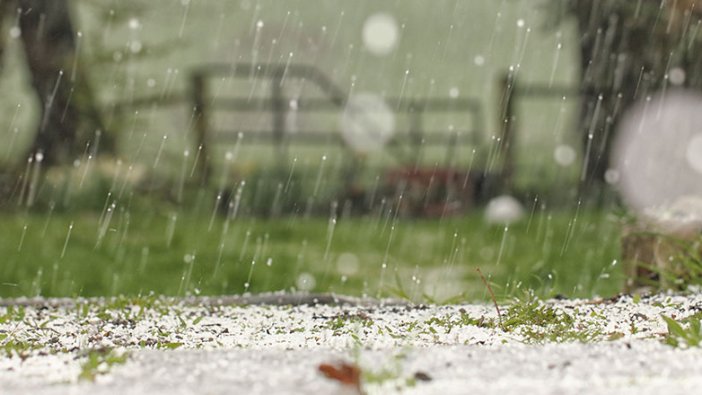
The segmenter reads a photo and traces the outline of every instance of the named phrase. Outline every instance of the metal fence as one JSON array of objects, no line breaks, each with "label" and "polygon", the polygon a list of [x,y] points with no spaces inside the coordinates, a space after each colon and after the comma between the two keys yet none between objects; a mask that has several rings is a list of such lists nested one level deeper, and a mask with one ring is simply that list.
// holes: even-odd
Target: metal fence
[{"label": "metal fence", "polygon": [[[306,145],[328,144],[331,139],[341,145],[344,143],[338,131],[297,131],[293,133],[286,129],[286,117],[291,108],[292,97],[286,97],[284,87],[289,81],[298,80],[312,83],[322,92],[322,97],[295,98],[294,111],[305,113],[327,113],[342,112],[349,99],[349,95],[332,82],[323,72],[312,66],[297,64],[212,64],[201,66],[191,71],[189,79],[190,90],[186,94],[167,97],[158,96],[137,98],[114,106],[116,112],[157,104],[163,106],[188,104],[192,111],[193,139],[197,147],[197,169],[201,181],[208,182],[212,169],[210,149],[213,144],[233,142],[242,134],[247,142],[271,145],[274,156],[284,162],[287,156],[288,147],[293,144]],[[385,101],[394,112],[409,116],[409,130],[398,131],[387,147],[395,156],[407,162],[417,158],[421,148],[431,146],[445,146],[447,155],[451,155],[459,144],[481,145],[480,137],[484,129],[483,111],[480,100],[472,98],[417,98],[387,97]],[[236,96],[211,98],[210,85],[215,78],[248,79],[268,79],[270,88],[269,97],[259,98]],[[216,112],[270,112],[272,124],[271,130],[213,130],[211,119]],[[425,113],[457,112],[470,115],[471,124],[467,133],[425,130],[424,122]]]}]

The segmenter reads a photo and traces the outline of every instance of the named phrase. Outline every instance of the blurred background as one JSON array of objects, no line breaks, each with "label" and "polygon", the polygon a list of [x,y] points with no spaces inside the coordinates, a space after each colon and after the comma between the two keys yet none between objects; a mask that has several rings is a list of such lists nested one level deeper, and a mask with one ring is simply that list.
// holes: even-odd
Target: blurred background
[{"label": "blurred background", "polygon": [[488,295],[477,267],[502,297],[529,290],[545,296],[611,295],[622,290],[625,276],[620,245],[623,224],[632,221],[617,189],[623,173],[609,158],[626,110],[662,91],[700,86],[700,20],[695,2],[548,0],[325,1],[207,0],[16,0],[2,2],[2,61],[0,110],[0,296],[193,295],[291,290],[395,297],[438,302],[481,299]]}]

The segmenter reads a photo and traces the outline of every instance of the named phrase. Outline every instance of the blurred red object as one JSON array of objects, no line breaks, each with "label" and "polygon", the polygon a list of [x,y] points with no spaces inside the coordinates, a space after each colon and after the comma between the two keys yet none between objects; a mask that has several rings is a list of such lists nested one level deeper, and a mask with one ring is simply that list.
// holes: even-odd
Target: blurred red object
[{"label": "blurred red object", "polygon": [[473,176],[469,173],[451,168],[401,168],[388,171],[385,175],[385,184],[386,190],[394,191],[396,202],[402,194],[402,199],[399,203],[400,214],[418,217],[437,217],[457,215],[463,213],[472,207],[475,199],[475,181]]}]

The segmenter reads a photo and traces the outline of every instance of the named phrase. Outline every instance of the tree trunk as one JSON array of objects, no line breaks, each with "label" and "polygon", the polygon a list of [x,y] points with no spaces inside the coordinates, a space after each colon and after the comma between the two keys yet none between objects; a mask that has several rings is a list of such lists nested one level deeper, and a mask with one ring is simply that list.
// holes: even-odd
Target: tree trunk
[{"label": "tree trunk", "polygon": [[77,51],[77,38],[71,19],[68,0],[16,0],[18,5],[18,21],[33,89],[41,104],[41,117],[35,139],[28,155],[42,154],[45,165],[52,165],[70,163],[85,153],[96,155],[99,152],[113,152],[115,147],[111,136],[105,132],[99,111],[85,71],[81,66]]}]

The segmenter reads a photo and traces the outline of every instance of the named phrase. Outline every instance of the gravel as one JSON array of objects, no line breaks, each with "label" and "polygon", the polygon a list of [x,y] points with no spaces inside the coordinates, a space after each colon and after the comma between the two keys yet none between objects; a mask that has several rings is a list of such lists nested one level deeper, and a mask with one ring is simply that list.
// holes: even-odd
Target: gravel
[{"label": "gravel", "polygon": [[[702,385],[702,348],[674,348],[663,343],[668,332],[662,314],[681,321],[702,311],[702,292],[684,295],[664,294],[634,300],[629,295],[607,300],[554,300],[532,304],[553,314],[554,322],[515,321],[517,307],[502,306],[505,331],[498,326],[499,318],[493,306],[486,304],[439,306],[417,306],[395,301],[375,301],[295,295],[266,299],[268,304],[235,305],[238,301],[223,298],[155,299],[114,299],[0,300],[0,387],[3,394],[235,394],[310,394],[359,393],[353,385],[345,385],[320,373],[320,364],[345,365],[360,369],[362,390],[367,393],[450,394],[477,392],[488,394],[564,394],[689,393]],[[333,304],[313,304],[315,300]]]}]

